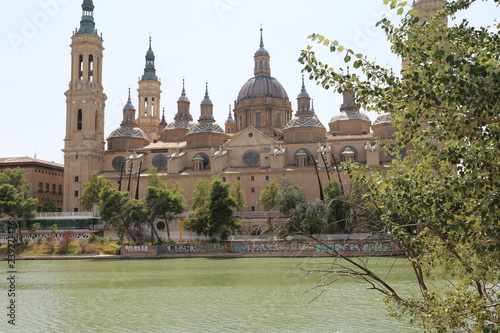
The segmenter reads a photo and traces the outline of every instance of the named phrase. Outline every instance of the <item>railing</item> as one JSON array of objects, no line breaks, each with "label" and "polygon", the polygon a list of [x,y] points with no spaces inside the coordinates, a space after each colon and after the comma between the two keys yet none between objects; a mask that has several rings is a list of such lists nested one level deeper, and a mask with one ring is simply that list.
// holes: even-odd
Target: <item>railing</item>
[{"label": "railing", "polygon": [[70,218],[75,217],[94,218],[98,218],[91,212],[50,212],[48,213],[37,213],[36,219],[37,218]]},{"label": "railing", "polygon": [[235,217],[246,219],[259,218],[265,218],[270,217],[272,218],[277,217],[283,215],[278,211],[259,211],[247,212],[243,212],[239,211],[241,212],[235,212],[233,213]]}]

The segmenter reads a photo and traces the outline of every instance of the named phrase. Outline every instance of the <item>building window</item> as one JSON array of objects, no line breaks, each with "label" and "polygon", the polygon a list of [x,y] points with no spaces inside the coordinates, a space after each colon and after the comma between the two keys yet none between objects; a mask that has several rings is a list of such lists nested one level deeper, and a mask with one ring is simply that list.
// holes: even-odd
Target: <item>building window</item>
[{"label": "building window", "polygon": [[61,195],[62,195],[62,185],[59,185],[58,188],[58,194]]},{"label": "building window", "polygon": [[43,182],[39,182],[38,185],[38,191],[39,193],[43,193]]},{"label": "building window", "polygon": [[251,193],[255,193],[255,187],[251,187],[250,190]]},{"label": "building window", "polygon": [[79,182],[79,178],[80,177],[76,176],[74,178],[75,183],[78,183]]},{"label": "building window", "polygon": [[306,167],[307,165],[307,157],[299,156],[297,157],[296,158],[296,166],[300,168]]},{"label": "building window", "polygon": [[78,197],[79,195],[79,191],[75,191],[74,194],[75,197]]},{"label": "building window", "polygon": [[52,187],[52,194],[56,194],[56,184],[53,184]]},{"label": "building window", "polygon": [[203,161],[195,161],[194,164],[194,170],[198,172],[201,171],[203,171]]},{"label": "building window", "polygon": [[83,114],[83,112],[80,108],[77,112],[77,130],[82,130]]},{"label": "building window", "polygon": [[251,176],[251,181],[255,181],[255,176]]},{"label": "building window", "polygon": [[256,211],[256,207],[255,206],[251,206],[251,211]]},{"label": "building window", "polygon": [[256,113],[256,127],[261,127],[261,113]]},{"label": "building window", "polygon": [[269,181],[270,180],[270,176],[268,175],[266,175],[265,178],[266,181]]},{"label": "building window", "polygon": [[50,185],[51,184],[47,183],[45,185],[45,193],[49,193],[50,189]]},{"label": "building window", "polygon": [[277,116],[276,127],[281,127],[281,121],[282,123],[281,117],[281,113],[278,113]]},{"label": "building window", "polygon": [[74,208],[74,212],[78,212],[78,208]]},{"label": "building window", "polygon": [[238,176],[237,179],[237,181],[241,181],[241,177]]},{"label": "building window", "polygon": [[222,180],[223,182],[227,182],[226,177],[223,177]]}]

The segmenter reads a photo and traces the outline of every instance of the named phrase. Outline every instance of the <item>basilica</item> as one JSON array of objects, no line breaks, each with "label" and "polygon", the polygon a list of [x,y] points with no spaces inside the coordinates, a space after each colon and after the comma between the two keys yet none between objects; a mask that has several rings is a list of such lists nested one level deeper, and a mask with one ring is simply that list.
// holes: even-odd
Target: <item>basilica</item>
[{"label": "basilica", "polygon": [[[392,159],[379,149],[378,142],[394,135],[395,129],[390,122],[390,112],[383,113],[372,123],[368,117],[356,107],[353,92],[343,92],[343,102],[337,114],[333,114],[328,124],[322,124],[315,113],[311,98],[303,82],[301,87],[297,87],[297,98],[292,100],[277,78],[271,76],[270,52],[265,48],[262,28],[253,59],[254,76],[243,84],[226,120],[214,120],[212,103],[208,84],[199,106],[193,107],[183,84],[179,88],[180,95],[177,102],[177,112],[171,121],[161,111],[161,82],[156,74],[154,53],[151,40],[146,54],[145,68],[138,84],[138,105],[134,107],[129,90],[129,100],[124,102],[122,121],[112,133],[104,133],[105,102],[107,98],[103,88],[102,73],[103,40],[97,33],[93,16],[95,7],[92,0],[83,0],[81,26],[73,33],[71,48],[71,80],[66,94],[66,131],[64,150],[64,211],[73,212],[82,210],[78,199],[91,175],[95,171],[111,181],[121,190],[140,198],[144,197],[148,168],[155,167],[168,184],[179,183],[188,202],[195,184],[199,179],[217,177],[231,184],[240,181],[244,189],[248,206],[245,210],[249,212],[263,211],[258,199],[263,188],[272,180],[290,179],[307,188],[309,199],[322,198],[322,187],[331,179],[341,178],[348,189],[348,179],[340,170],[341,162],[353,161],[384,169]],[[424,4],[443,2],[442,0],[419,0]],[[243,54],[243,63],[248,58]]]}]

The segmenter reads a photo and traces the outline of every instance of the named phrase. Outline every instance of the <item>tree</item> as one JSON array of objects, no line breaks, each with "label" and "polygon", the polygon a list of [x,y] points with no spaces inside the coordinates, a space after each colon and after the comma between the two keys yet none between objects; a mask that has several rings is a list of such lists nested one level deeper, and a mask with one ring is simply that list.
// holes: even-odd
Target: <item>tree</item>
[{"label": "tree", "polygon": [[8,217],[15,227],[14,233],[17,230],[19,237],[18,242],[23,243],[23,238],[20,221],[32,219],[36,216],[36,206],[39,200],[29,197],[31,190],[31,184],[26,180],[24,171],[19,168],[15,169],[5,169],[3,173],[0,173],[0,216],[4,215]]},{"label": "tree", "polygon": [[234,216],[232,208],[236,208],[237,204],[235,198],[230,195],[229,184],[223,182],[219,178],[215,178],[212,182],[210,193],[210,200],[208,205],[209,211],[209,215],[208,219],[211,233],[220,232],[220,237],[223,241],[227,240],[228,236],[241,228],[241,222]]},{"label": "tree", "polygon": [[324,202],[319,199],[312,201],[307,201],[299,202],[295,208],[293,215],[289,220],[289,232],[299,232],[306,235],[318,234],[322,233],[327,224],[326,215],[327,217],[327,208]]},{"label": "tree", "polygon": [[101,190],[114,188],[111,181],[101,176],[96,172],[91,174],[91,178],[89,182],[84,184],[84,191],[82,195],[79,199],[83,209],[90,211],[93,207],[94,204],[99,202]]},{"label": "tree", "polygon": [[280,183],[280,187],[278,199],[278,203],[281,207],[280,206],[280,211],[286,216],[292,216],[295,210],[300,204],[304,204],[307,202],[307,198],[305,188],[299,186],[294,182],[288,179],[283,179]]},{"label": "tree", "polygon": [[146,205],[149,207],[151,219],[149,219],[151,228],[156,234],[158,240],[161,244],[161,241],[154,227],[154,222],[158,217],[162,218],[165,223],[167,231],[168,240],[170,240],[169,223],[176,215],[181,213],[184,211],[186,204],[184,197],[180,191],[179,185],[175,184],[169,188],[165,188],[154,186],[148,186],[146,190],[147,194],[145,200]]},{"label": "tree", "polygon": [[197,219],[187,220],[186,221],[183,227],[187,230],[195,232],[199,235],[202,234],[207,235],[209,234],[208,229],[208,217],[209,215],[208,204],[210,196],[211,181],[207,179],[200,179],[195,183],[191,198],[191,208],[189,212],[189,217]]},{"label": "tree", "polygon": [[44,212],[57,212],[57,206],[55,202],[51,197],[49,194],[47,194],[44,202],[41,208],[41,211]]},{"label": "tree", "polygon": [[[500,165],[498,158],[500,147],[500,24],[475,28],[466,19],[450,26],[445,23],[457,14],[470,8],[475,0],[450,0],[442,11],[430,18],[414,10],[407,12],[398,27],[386,18],[377,24],[386,32],[393,53],[405,60],[402,77],[364,56],[322,36],[314,34],[311,38],[344,55],[344,61],[362,73],[338,71],[318,60],[311,47],[301,53],[301,61],[312,78],[325,88],[335,87],[338,92],[355,91],[358,105],[368,110],[391,111],[390,120],[397,128],[396,138],[390,142],[383,142],[384,150],[397,157],[388,171],[372,170],[354,163],[348,167],[353,179],[366,185],[365,196],[379,213],[373,215],[385,228],[385,232],[405,251],[421,291],[420,297],[403,297],[396,289],[366,266],[353,264],[355,268],[348,275],[360,277],[375,289],[385,294],[391,314],[395,316],[408,315],[413,323],[427,330],[441,331],[499,332],[500,323],[500,220],[497,215],[500,204]],[[400,13],[404,11],[407,2],[383,0]],[[442,280],[439,287],[428,281],[433,276]],[[409,147],[405,156],[400,152]],[[342,274],[340,269],[330,272]],[[500,0],[489,0],[498,5]]]},{"label": "tree", "polygon": [[342,191],[340,182],[335,179],[331,179],[327,184],[324,189],[325,195],[325,200],[328,204],[328,208],[327,219],[328,224],[334,224],[338,230],[346,230],[349,212],[349,205],[346,196]]},{"label": "tree", "polygon": [[120,238],[126,237],[137,244],[142,244],[144,240],[144,222],[147,220],[149,212],[144,202],[139,200],[130,198],[130,194],[127,192],[122,192],[113,188],[105,187],[100,193],[100,211],[101,219],[105,221],[110,222]]},{"label": "tree", "polygon": [[242,211],[240,210],[246,207],[247,207],[246,197],[243,189],[241,185],[241,181],[239,179],[231,190],[231,194],[235,200],[236,205],[235,207],[237,211]]},{"label": "tree", "polygon": [[275,207],[280,203],[278,203],[279,193],[279,187],[276,181],[272,180],[271,182],[267,184],[261,192],[259,199],[260,204],[262,204],[264,208],[264,210],[268,211]]},{"label": "tree", "polygon": [[221,240],[226,240],[229,235],[241,228],[241,224],[239,220],[234,217],[232,208],[236,208],[236,200],[230,195],[229,184],[223,182],[219,178],[215,178],[211,181],[203,179],[198,181],[195,185],[192,198],[192,208],[189,215],[197,220],[186,220],[185,229],[194,231],[198,234],[212,235],[220,231]]}]

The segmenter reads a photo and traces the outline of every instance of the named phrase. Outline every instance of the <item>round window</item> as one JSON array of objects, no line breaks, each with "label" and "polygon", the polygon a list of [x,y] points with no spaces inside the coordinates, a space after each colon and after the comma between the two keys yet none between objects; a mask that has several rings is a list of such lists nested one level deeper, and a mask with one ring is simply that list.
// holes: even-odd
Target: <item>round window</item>
[{"label": "round window", "polygon": [[164,230],[166,226],[165,222],[158,222],[157,225],[156,224],[158,230]]}]

